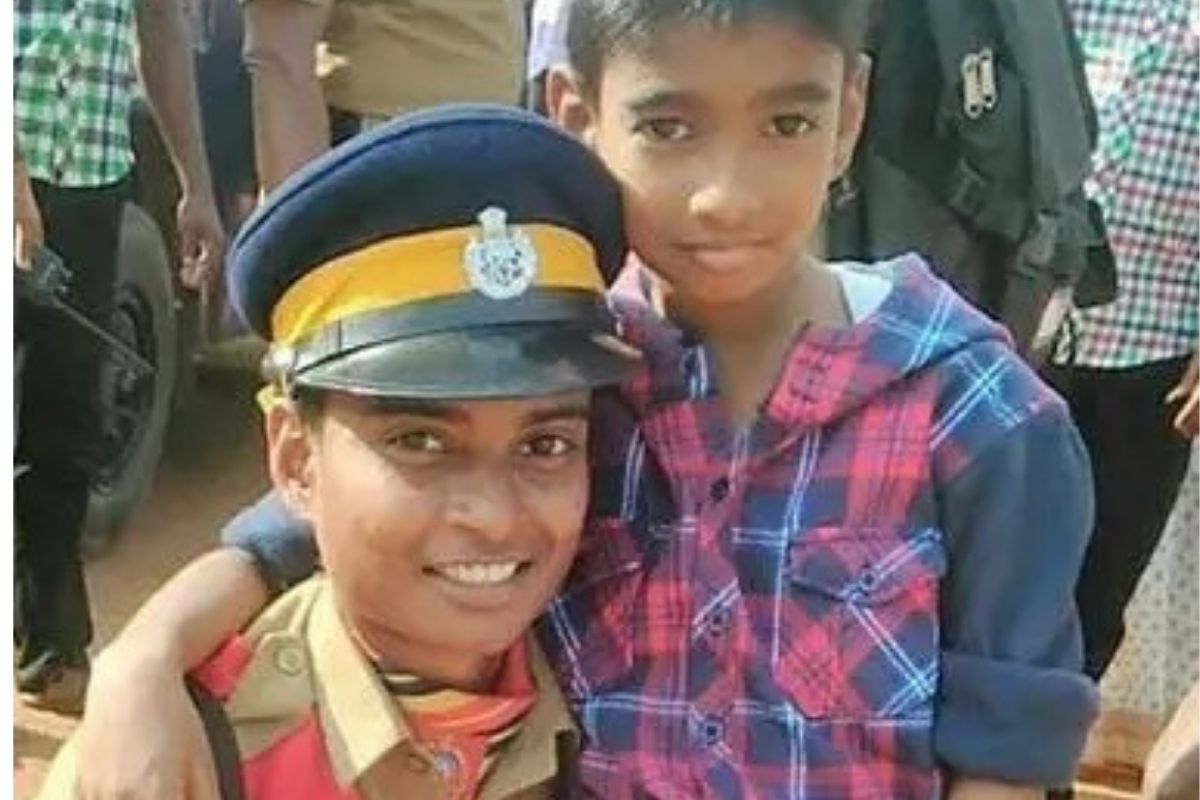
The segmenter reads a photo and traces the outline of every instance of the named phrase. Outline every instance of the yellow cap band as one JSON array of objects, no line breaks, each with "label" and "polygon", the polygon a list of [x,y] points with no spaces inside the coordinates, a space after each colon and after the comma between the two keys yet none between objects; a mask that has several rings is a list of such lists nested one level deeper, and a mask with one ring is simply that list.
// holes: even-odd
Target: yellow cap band
[{"label": "yellow cap band", "polygon": [[[272,331],[274,343],[290,345],[335,322],[367,313],[410,303],[473,292],[464,263],[467,246],[481,234],[477,225],[387,239],[330,261],[318,267],[293,284],[278,301],[272,315]],[[580,289],[603,294],[604,284],[596,264],[594,249],[584,237],[568,229],[546,224],[520,224],[518,229],[528,237],[537,255],[538,265],[532,288]]]}]

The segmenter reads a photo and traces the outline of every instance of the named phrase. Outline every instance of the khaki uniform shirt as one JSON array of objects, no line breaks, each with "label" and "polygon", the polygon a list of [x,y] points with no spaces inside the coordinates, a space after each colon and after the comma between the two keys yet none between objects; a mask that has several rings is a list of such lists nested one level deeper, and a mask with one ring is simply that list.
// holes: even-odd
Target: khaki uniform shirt
[{"label": "khaki uniform shirt", "polygon": [[519,102],[523,77],[524,25],[519,0],[295,0],[329,6],[331,15],[317,63],[328,105],[371,118],[387,118],[412,109],[450,102],[492,102],[513,105]]},{"label": "khaki uniform shirt", "polygon": [[[416,741],[395,700],[390,696],[340,620],[327,578],[318,575],[294,588],[269,607],[247,631],[196,672],[200,680],[224,705],[241,755],[248,800],[272,800],[300,789],[309,800],[350,797],[373,798],[397,797],[435,800],[451,796],[450,786],[439,773],[439,761]],[[563,759],[578,753],[578,736],[548,663],[531,634],[526,641],[537,695],[517,734],[500,753],[480,787],[479,800],[535,800],[553,798]],[[68,800],[73,797],[75,766],[73,739],[62,749],[38,797]],[[319,736],[318,742],[295,742],[305,736]],[[152,725],[141,733],[152,735]]]}]

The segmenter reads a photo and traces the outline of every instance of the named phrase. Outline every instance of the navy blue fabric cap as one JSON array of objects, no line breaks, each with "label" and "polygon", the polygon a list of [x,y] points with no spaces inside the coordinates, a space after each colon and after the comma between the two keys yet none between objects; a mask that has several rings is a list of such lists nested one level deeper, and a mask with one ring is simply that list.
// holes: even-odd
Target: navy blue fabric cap
[{"label": "navy blue fabric cap", "polygon": [[[626,259],[619,187],[598,158],[574,138],[530,112],[498,106],[456,104],[403,116],[357,137],[313,161],[282,184],[244,226],[231,249],[228,292],[235,309],[255,332],[276,344],[271,360],[293,383],[381,395],[424,397],[494,397],[539,394],[610,383],[621,378],[637,353],[615,340],[616,328],[602,295]],[[324,279],[335,272],[343,306],[354,306],[359,270],[388,285],[386,300],[362,312],[329,314]],[[290,307],[289,318],[316,315],[299,336],[279,331],[279,306]],[[444,231],[465,238],[455,250],[434,243]],[[583,259],[595,280],[580,280]],[[374,285],[363,294],[381,293]]]}]

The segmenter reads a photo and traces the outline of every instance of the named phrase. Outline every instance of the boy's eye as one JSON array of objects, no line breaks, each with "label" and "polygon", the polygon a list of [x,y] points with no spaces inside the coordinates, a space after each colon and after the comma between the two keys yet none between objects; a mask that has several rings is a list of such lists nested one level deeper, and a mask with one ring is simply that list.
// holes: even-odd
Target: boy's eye
[{"label": "boy's eye", "polygon": [[690,125],[682,119],[672,117],[649,118],[638,122],[634,129],[635,133],[642,134],[655,141],[662,142],[676,142],[685,140],[692,135],[692,130]]},{"label": "boy's eye", "polygon": [[790,138],[804,135],[815,128],[815,123],[807,116],[800,114],[781,114],[773,117],[769,126],[768,135],[785,138]]},{"label": "boy's eye", "polygon": [[536,458],[555,458],[567,455],[575,451],[578,447],[573,441],[563,436],[555,434],[545,434],[533,437],[522,444],[521,451],[522,455],[530,456]]}]

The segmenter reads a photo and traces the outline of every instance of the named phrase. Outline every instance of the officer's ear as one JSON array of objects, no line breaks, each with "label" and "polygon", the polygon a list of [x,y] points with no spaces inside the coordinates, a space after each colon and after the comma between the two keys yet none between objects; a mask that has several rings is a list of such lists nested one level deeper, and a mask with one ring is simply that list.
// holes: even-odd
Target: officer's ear
[{"label": "officer's ear", "polygon": [[309,521],[315,473],[315,456],[312,439],[314,431],[305,421],[296,405],[288,400],[275,403],[266,411],[265,424],[268,459],[268,468],[273,485],[290,510],[301,519]]},{"label": "officer's ear", "polygon": [[545,81],[546,106],[549,117],[561,127],[573,134],[590,147],[594,147],[596,120],[594,105],[590,102],[580,77],[564,65],[550,68]]}]

